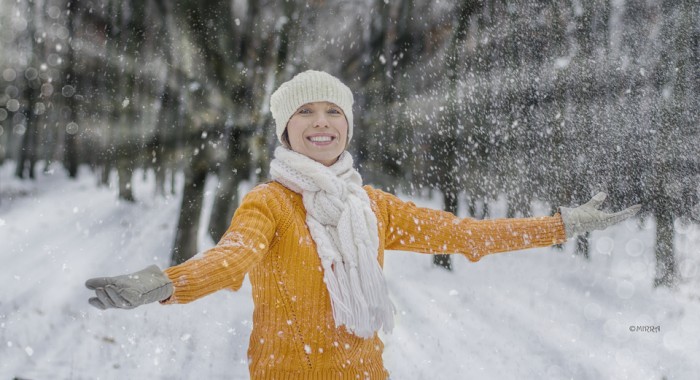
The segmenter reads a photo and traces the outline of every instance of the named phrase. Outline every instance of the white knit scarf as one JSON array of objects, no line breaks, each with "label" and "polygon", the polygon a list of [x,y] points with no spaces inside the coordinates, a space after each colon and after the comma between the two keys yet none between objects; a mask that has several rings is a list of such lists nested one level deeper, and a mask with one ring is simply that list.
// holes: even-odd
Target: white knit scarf
[{"label": "white knit scarf", "polygon": [[316,246],[324,271],[324,281],[330,295],[336,326],[344,325],[351,332],[360,337],[369,338],[382,327],[386,333],[393,329],[393,317],[394,307],[389,298],[384,276],[377,258],[379,244],[376,217],[371,208],[369,198],[362,186],[362,178],[354,168],[352,156],[346,151],[341,154],[337,162],[328,167],[306,156],[283,147],[277,147],[270,169],[271,178],[297,193],[301,194],[306,212],[306,222]]}]

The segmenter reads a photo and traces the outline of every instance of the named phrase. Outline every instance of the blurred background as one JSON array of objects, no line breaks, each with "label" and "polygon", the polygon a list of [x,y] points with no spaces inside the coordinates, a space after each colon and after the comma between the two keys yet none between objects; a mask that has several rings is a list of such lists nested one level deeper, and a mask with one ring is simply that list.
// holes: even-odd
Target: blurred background
[{"label": "blurred background", "polygon": [[[15,177],[30,182],[59,163],[68,177],[76,178],[84,165],[95,175],[94,187],[114,186],[123,201],[138,201],[133,190],[134,173],[152,173],[155,177],[154,195],[183,194],[172,251],[172,263],[182,262],[196,253],[199,228],[203,224],[214,241],[225,231],[240,198],[239,183],[266,181],[271,153],[277,143],[269,110],[269,95],[282,83],[305,69],[324,70],[342,79],[355,92],[355,136],[349,148],[366,183],[388,190],[419,196],[440,194],[445,209],[454,212],[461,206],[470,217],[489,218],[489,201],[505,196],[508,217],[532,216],[533,201],[541,201],[553,207],[579,205],[601,190],[610,194],[604,207],[615,210],[642,202],[641,220],[655,219],[656,286],[674,287],[680,276],[674,253],[674,230],[700,220],[700,3],[696,0],[661,1],[621,0],[561,1],[508,1],[496,0],[430,1],[416,0],[310,1],[0,0],[0,165],[11,166]],[[218,183],[209,220],[200,220],[206,177],[215,177]],[[588,236],[580,236],[575,250],[584,258],[589,256]],[[12,201],[13,193],[5,191],[0,179],[0,204]],[[450,268],[449,258],[436,257],[437,263]]]}]

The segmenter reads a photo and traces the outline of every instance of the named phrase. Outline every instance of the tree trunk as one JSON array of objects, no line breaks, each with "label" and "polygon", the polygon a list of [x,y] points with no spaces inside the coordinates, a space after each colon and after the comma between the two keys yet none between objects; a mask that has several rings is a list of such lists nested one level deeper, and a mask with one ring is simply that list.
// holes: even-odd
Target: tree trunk
[{"label": "tree trunk", "polygon": [[[74,87],[75,94],[71,94],[66,98],[67,106],[70,110],[70,118],[66,122],[71,122],[78,123],[78,103],[76,97],[78,90],[80,89],[78,79],[75,70],[76,60],[75,53],[69,43],[66,66],[66,84]],[[70,178],[76,178],[78,173],[79,152],[78,151],[77,130],[70,130],[66,129],[64,144],[65,153],[63,159]],[[77,1],[72,1],[68,3],[68,11],[71,17],[68,17],[68,29],[72,35],[75,31],[74,24],[78,3]]]},{"label": "tree trunk", "polygon": [[172,166],[172,156],[179,141],[170,142],[178,137],[173,138],[174,131],[179,130],[178,125],[178,116],[180,104],[177,94],[166,84],[161,96],[162,103],[156,127],[155,136],[152,142],[152,150],[154,154],[152,158],[154,166],[156,187],[156,195],[165,196],[166,177]]},{"label": "tree trunk", "polygon": [[[24,80],[23,87],[21,90],[21,99],[24,104],[18,111],[24,116],[23,121],[25,126],[25,130],[21,140],[21,146],[18,152],[15,172],[15,176],[19,178],[25,178],[25,175],[32,179],[35,179],[35,166],[37,155],[38,125],[37,127],[38,116],[35,112],[34,106],[39,100],[40,94],[41,80],[39,76],[33,78],[26,75],[25,71],[24,78],[18,81]],[[29,3],[27,9],[27,32],[29,37],[28,42],[32,58],[30,62],[30,66],[39,67],[38,62],[43,61],[43,44],[32,37],[38,32],[36,26],[40,21],[42,17],[38,9],[38,5],[34,3]]]},{"label": "tree trunk", "polygon": [[166,173],[166,168],[163,164],[163,160],[162,159],[163,155],[162,150],[164,148],[160,147],[156,149],[158,153],[156,154],[155,158],[158,163],[154,168],[155,180],[155,194],[159,196],[164,197],[166,193],[165,191]]},{"label": "tree trunk", "polygon": [[238,193],[238,186],[241,181],[249,176],[250,164],[250,157],[246,154],[247,150],[247,145],[245,142],[245,137],[239,129],[232,129],[227,131],[228,149],[227,158],[221,165],[219,169],[219,185],[212,210],[209,223],[208,231],[210,236],[214,241],[218,241],[228,228],[232,217],[238,205],[239,200]]},{"label": "tree trunk", "polygon": [[674,219],[669,213],[663,212],[657,212],[657,234],[655,247],[656,265],[656,275],[654,281],[654,286],[657,287],[661,286],[672,287],[677,283],[677,269],[674,254]]},{"label": "tree trunk", "polygon": [[30,178],[35,178],[33,165],[31,157],[34,150],[33,134],[34,127],[33,123],[27,120],[26,127],[22,140],[16,165],[15,176],[19,178],[25,178],[25,173]]},{"label": "tree trunk", "polygon": [[196,155],[191,155],[191,164],[185,171],[185,180],[179,217],[175,240],[171,258],[171,265],[176,265],[186,261],[197,253],[197,239],[200,217],[204,195],[204,187],[208,170],[204,151]]},{"label": "tree trunk", "polygon": [[65,150],[64,161],[64,165],[68,171],[69,177],[72,178],[76,178],[78,171],[78,151],[77,136],[72,133],[65,133],[64,136],[65,137],[64,144]]},{"label": "tree trunk", "polygon": [[100,179],[99,180],[98,185],[109,187],[109,178],[112,167],[112,162],[109,160],[104,160],[103,158],[103,165],[101,165]]},{"label": "tree trunk", "polygon": [[576,241],[576,247],[575,254],[580,255],[587,260],[591,259],[590,258],[590,232],[586,232],[585,234],[581,234],[577,236]]},{"label": "tree trunk", "polygon": [[119,198],[130,202],[134,202],[135,200],[132,189],[132,177],[133,171],[131,163],[126,159],[122,158],[117,161],[117,168],[119,188]]},{"label": "tree trunk", "polygon": [[38,88],[39,84],[28,80],[26,84],[25,95],[25,101],[29,104],[23,110],[25,118],[25,131],[22,137],[22,143],[17,162],[15,175],[19,178],[25,178],[25,173],[30,179],[35,179],[35,166],[37,158],[38,140],[39,134],[37,122],[38,122],[38,116],[34,111],[33,106],[39,99],[39,92]]},{"label": "tree trunk", "polygon": [[[458,69],[460,61],[459,56],[459,47],[465,42],[469,28],[470,17],[482,7],[479,1],[463,0],[457,8],[456,13],[456,27],[451,39],[445,59],[446,63],[445,68],[449,83],[449,90],[450,97],[447,103],[447,110],[444,120],[445,145],[437,147],[439,153],[435,155],[438,166],[443,166],[443,172],[440,179],[444,200],[444,210],[456,214],[458,205],[457,190],[460,186],[457,172],[453,169],[457,163],[457,145],[461,134],[457,130],[458,118],[461,114],[461,109],[457,101],[458,97],[457,84],[459,77]],[[447,255],[434,255],[433,263],[448,270],[452,269],[451,257]]]},{"label": "tree trunk", "polygon": [[[458,201],[457,192],[453,190],[447,190],[443,189],[444,210],[456,215],[458,207]],[[452,263],[451,256],[447,254],[437,254],[433,256],[433,263],[438,266],[450,271],[452,270]]]},{"label": "tree trunk", "polygon": [[219,180],[219,187],[216,194],[210,217],[208,231],[209,235],[214,241],[218,241],[227,229],[237,206],[239,201],[237,188],[239,183],[238,179],[233,175],[220,175]]}]

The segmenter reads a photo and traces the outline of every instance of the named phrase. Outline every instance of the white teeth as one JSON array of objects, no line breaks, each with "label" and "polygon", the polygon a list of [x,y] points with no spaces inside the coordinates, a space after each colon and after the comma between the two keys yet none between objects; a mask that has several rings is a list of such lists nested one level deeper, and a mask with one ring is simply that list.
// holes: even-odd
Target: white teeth
[{"label": "white teeth", "polygon": [[329,136],[316,136],[308,138],[313,142],[327,142],[332,140],[333,139]]}]

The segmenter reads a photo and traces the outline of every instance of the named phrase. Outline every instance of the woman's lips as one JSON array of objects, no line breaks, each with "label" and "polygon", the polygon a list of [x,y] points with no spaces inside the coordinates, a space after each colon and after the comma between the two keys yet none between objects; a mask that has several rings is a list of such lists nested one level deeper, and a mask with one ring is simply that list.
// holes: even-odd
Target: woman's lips
[{"label": "woman's lips", "polygon": [[313,145],[320,146],[326,146],[332,144],[336,139],[336,137],[332,135],[322,134],[318,134],[320,135],[314,135],[307,137],[307,140],[313,144]]}]

